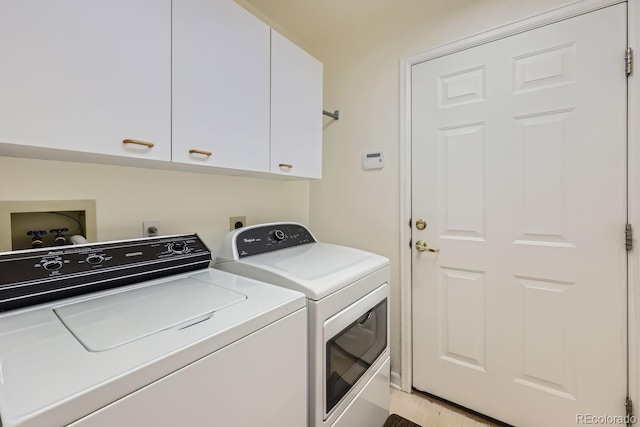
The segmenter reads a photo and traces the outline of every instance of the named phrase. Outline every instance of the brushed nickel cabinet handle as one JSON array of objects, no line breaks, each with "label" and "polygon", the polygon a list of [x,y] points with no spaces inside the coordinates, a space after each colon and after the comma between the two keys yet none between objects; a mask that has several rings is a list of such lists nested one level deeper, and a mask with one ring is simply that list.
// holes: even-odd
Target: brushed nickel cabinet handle
[{"label": "brushed nickel cabinet handle", "polygon": [[292,169],[293,167],[293,165],[292,164],[280,163],[279,166],[281,168],[285,168]]},{"label": "brushed nickel cabinet handle", "polygon": [[132,139],[124,139],[122,142],[125,144],[131,144],[145,146],[149,148],[153,148],[155,144],[151,142],[144,141]]},{"label": "brushed nickel cabinet handle", "polygon": [[199,154],[204,155],[209,157],[212,156],[212,152],[203,150],[192,149],[188,151],[191,154]]}]

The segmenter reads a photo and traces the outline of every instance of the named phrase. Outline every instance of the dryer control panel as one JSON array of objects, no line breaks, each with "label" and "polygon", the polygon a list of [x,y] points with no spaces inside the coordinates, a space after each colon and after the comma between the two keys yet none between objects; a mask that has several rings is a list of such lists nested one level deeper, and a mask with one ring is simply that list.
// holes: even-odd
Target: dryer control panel
[{"label": "dryer control panel", "polygon": [[239,258],[292,247],[316,242],[309,230],[300,224],[286,223],[278,223],[244,228],[235,235],[235,244]]},{"label": "dryer control panel", "polygon": [[32,250],[17,251],[0,254],[0,311],[128,284],[181,272],[207,267],[212,258],[209,250],[196,234],[184,235],[139,239]]}]

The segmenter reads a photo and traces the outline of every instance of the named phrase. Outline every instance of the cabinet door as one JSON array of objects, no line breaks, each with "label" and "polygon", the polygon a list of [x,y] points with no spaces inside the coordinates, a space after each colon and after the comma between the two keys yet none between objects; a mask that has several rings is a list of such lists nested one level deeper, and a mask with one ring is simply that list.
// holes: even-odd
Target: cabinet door
[{"label": "cabinet door", "polygon": [[172,157],[173,162],[206,165],[234,169],[267,172],[269,168],[270,31],[268,26],[231,0],[173,0],[173,140]]},{"label": "cabinet door", "polygon": [[[30,146],[160,160],[170,160],[170,74],[171,0],[112,0],[108,1],[86,0],[3,0],[0,4],[0,113],[0,142]],[[153,143],[154,147],[132,143],[126,144],[122,140],[135,140]]]},{"label": "cabinet door", "polygon": [[278,174],[310,178],[321,178],[322,168],[322,64],[310,55],[272,29],[271,100],[271,161],[270,172]]}]

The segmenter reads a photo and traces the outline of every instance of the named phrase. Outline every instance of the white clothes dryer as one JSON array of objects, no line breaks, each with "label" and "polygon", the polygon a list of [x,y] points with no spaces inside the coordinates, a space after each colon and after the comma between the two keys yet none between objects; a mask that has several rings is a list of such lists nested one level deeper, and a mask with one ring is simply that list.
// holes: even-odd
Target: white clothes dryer
[{"label": "white clothes dryer", "polygon": [[348,247],[318,242],[305,226],[293,223],[271,223],[240,228],[228,234],[216,259],[215,268],[301,292],[307,296],[309,321],[309,418],[311,427],[381,427],[388,417],[390,396],[389,327],[389,260],[379,255]]},{"label": "white clothes dryer", "polygon": [[306,395],[307,385],[306,302],[303,294],[209,268],[211,253],[195,234],[12,252],[0,254],[0,422],[3,427],[108,426],[242,426],[271,425],[299,427],[307,423]]}]

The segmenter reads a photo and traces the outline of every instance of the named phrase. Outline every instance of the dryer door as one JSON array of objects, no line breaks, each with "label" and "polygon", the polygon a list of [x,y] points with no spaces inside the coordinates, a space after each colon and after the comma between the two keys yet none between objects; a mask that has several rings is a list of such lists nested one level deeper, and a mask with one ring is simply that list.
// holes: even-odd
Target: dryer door
[{"label": "dryer door", "polygon": [[324,419],[326,420],[336,406],[349,392],[361,378],[365,377],[371,367],[388,346],[388,323],[387,319],[388,307],[387,292],[385,284],[329,319],[324,324],[324,353],[325,364],[324,379],[325,383],[324,404]]}]

